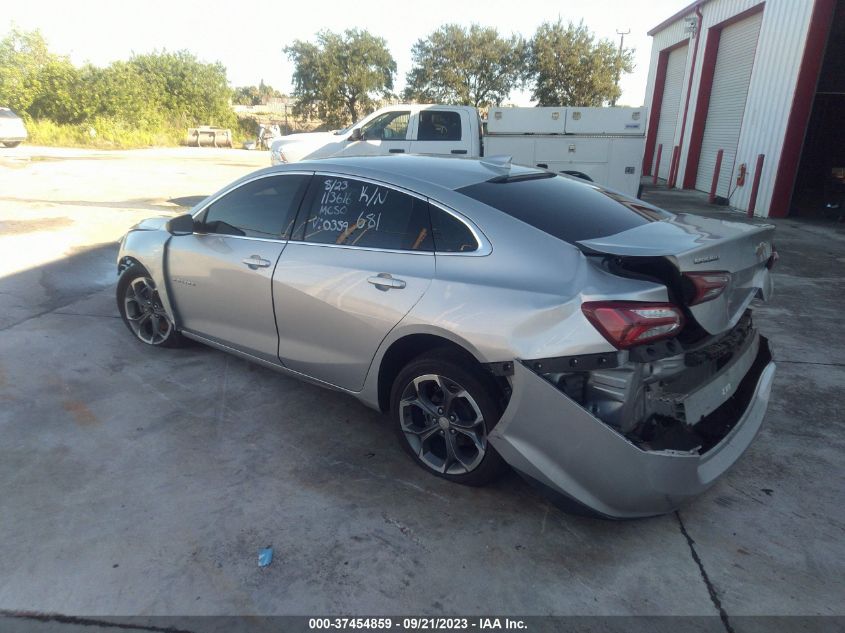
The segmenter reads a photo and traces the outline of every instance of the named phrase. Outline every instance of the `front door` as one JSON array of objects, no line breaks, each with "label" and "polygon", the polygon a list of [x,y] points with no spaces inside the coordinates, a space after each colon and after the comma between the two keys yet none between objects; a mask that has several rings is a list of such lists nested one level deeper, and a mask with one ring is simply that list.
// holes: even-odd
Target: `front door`
[{"label": "front door", "polygon": [[273,289],[279,338],[279,356],[286,367],[322,381],[353,391],[361,390],[371,362],[380,344],[390,331],[420,299],[434,276],[433,242],[427,201],[376,182],[340,176],[317,174],[301,210],[297,229],[280,259],[273,277]]},{"label": "front door", "polygon": [[217,199],[195,218],[198,227],[193,235],[173,236],[168,244],[166,257],[169,294],[183,329],[271,362],[278,363],[277,347],[278,341],[274,317],[271,283],[274,268],[287,243],[296,212],[312,175],[300,173],[260,177],[242,184]]},{"label": "front door", "polygon": [[400,111],[389,111],[364,124],[361,128],[362,140],[349,142],[338,154],[342,155],[384,155],[394,153],[406,153],[410,151],[411,142],[409,136],[410,111],[402,110]]}]

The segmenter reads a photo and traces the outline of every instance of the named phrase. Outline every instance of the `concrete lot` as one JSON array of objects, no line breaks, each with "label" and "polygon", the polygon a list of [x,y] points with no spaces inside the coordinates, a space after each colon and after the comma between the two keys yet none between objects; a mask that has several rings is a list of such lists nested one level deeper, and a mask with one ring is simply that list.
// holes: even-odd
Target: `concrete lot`
[{"label": "concrete lot", "polygon": [[[384,418],[350,398],[293,380],[206,347],[155,351],[133,341],[118,318],[113,299],[115,240],[140,217],[181,211],[181,206],[268,162],[266,153],[194,149],[99,152],[24,147],[0,151],[0,610],[88,616],[226,614],[436,614],[723,615],[716,630],[752,630],[743,615],[845,615],[845,414],[845,339],[840,334],[845,292],[845,226],[778,221],[776,298],[755,312],[759,327],[772,341],[779,368],[770,409],[761,434],[737,466],[708,493],[676,514],[642,521],[608,522],[563,514],[514,475],[487,489],[462,488],[426,475],[401,452]],[[700,196],[654,190],[644,197],[671,210],[708,210]],[[271,567],[257,567],[257,550],[271,544],[276,550]]]}]

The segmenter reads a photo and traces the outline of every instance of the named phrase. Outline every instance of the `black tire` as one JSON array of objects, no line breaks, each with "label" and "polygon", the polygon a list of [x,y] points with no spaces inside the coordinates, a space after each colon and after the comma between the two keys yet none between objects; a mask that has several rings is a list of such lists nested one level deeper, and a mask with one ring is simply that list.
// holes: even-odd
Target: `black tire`
[{"label": "black tire", "polygon": [[148,346],[173,348],[185,346],[189,341],[177,331],[171,318],[164,309],[154,283],[149,273],[139,265],[132,265],[123,271],[117,284],[116,295],[118,309],[122,320],[135,339]]},{"label": "black tire", "polygon": [[[501,416],[502,410],[495,382],[491,376],[454,351],[442,348],[430,351],[416,358],[403,368],[393,382],[390,412],[394,429],[403,448],[426,472],[465,485],[480,486],[492,482],[506,470],[505,462],[489,442],[489,434]],[[453,393],[445,403],[442,394],[442,384]],[[480,413],[480,423],[471,421]],[[431,379],[440,378],[440,382]]]},{"label": "black tire", "polygon": [[3,143],[6,147],[10,148],[14,148],[20,145],[22,141],[7,141]]}]

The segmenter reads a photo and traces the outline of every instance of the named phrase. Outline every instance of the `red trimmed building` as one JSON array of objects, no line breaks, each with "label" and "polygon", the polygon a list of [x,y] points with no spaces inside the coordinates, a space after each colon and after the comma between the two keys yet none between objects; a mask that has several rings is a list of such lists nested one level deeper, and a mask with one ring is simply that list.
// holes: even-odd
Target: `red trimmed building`
[{"label": "red trimmed building", "polygon": [[845,210],[845,0],[702,0],[688,6],[649,31],[653,41],[646,100],[650,112],[642,174],[655,175],[671,187],[700,190],[733,207],[763,217],[819,214],[834,204]]}]

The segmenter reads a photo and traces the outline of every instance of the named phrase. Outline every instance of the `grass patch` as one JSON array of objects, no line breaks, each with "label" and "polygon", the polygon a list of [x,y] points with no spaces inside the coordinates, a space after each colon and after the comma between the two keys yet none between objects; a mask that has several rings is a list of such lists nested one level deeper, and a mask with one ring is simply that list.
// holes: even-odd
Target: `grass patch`
[{"label": "grass patch", "polygon": [[[26,125],[29,136],[28,144],[61,147],[80,147],[102,149],[132,149],[150,147],[172,147],[186,144],[187,127],[182,123],[134,125],[119,119],[107,118],[97,118],[92,121],[80,124],[60,124],[48,119],[27,119]],[[234,148],[242,147],[244,142],[257,140],[258,124],[256,118],[242,117],[235,119],[231,128]],[[282,129],[282,133],[303,132],[312,131],[318,122],[310,121],[291,121],[296,127]]]},{"label": "grass patch", "polygon": [[152,128],[139,127],[120,120],[104,118],[98,118],[88,123],[78,124],[59,124],[47,119],[27,120],[28,142],[37,145],[72,147],[85,147],[105,149],[128,149],[149,147],[176,146],[184,144],[187,130],[180,126],[168,125]]}]

